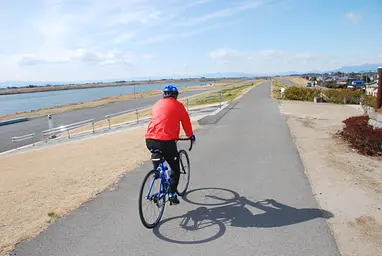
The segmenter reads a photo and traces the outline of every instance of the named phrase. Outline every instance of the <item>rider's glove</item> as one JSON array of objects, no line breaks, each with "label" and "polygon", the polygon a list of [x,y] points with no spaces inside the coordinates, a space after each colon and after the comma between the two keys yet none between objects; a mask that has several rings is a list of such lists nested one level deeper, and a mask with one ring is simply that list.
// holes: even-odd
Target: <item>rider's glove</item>
[{"label": "rider's glove", "polygon": [[194,142],[196,139],[195,135],[193,135],[189,138]]}]

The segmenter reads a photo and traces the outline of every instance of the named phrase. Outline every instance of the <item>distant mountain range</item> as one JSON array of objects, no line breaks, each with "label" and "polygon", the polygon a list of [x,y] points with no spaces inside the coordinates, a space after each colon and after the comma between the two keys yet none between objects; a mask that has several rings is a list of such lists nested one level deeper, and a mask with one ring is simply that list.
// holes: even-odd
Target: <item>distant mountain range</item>
[{"label": "distant mountain range", "polygon": [[348,66],[343,67],[333,70],[328,70],[324,71],[320,70],[314,70],[307,72],[290,71],[286,72],[281,72],[265,73],[261,74],[259,73],[255,74],[243,73],[239,72],[213,73],[204,74],[197,76],[192,76],[196,78],[201,77],[211,78],[228,77],[250,77],[273,76],[281,76],[300,75],[310,73],[324,73],[341,72],[346,73],[357,72],[355,73],[364,72],[377,71],[378,67],[382,67],[382,63],[380,64],[367,64]]},{"label": "distant mountain range", "polygon": [[347,66],[340,68],[336,70],[333,71],[336,72],[343,72],[347,73],[354,72],[368,72],[373,71],[373,72],[377,71],[378,67],[382,67],[382,63],[380,64],[366,64],[351,66]]},{"label": "distant mountain range", "polygon": [[[371,64],[367,63],[367,64],[348,66],[343,67],[333,70],[321,71],[317,70],[306,72],[291,71],[285,72],[263,73],[252,74],[240,72],[225,72],[209,73],[191,76],[166,76],[160,77],[160,76],[132,78],[126,79],[126,81],[136,80],[134,81],[154,80],[167,79],[174,78],[172,79],[191,78],[198,78],[202,77],[209,78],[220,78],[241,77],[246,78],[266,76],[280,76],[299,75],[311,73],[321,73],[342,72],[346,73],[355,72],[364,72],[377,71],[378,67],[382,67],[382,63],[378,64]],[[55,85],[63,85],[83,83],[91,83],[104,82],[104,83],[117,81],[122,79],[109,80],[97,80],[65,82],[51,81],[40,82],[36,81],[0,81],[0,88],[4,88],[8,86],[44,85],[48,84]]]}]

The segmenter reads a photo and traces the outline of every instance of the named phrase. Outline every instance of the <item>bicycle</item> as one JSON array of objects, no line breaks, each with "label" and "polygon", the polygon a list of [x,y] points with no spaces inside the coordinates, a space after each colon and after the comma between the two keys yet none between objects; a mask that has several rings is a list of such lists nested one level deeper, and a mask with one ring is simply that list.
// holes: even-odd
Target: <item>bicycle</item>
[{"label": "bicycle", "polygon": [[[139,198],[139,214],[142,224],[147,228],[152,229],[158,224],[162,217],[164,211],[165,205],[168,200],[170,183],[169,168],[165,165],[165,161],[161,151],[159,150],[154,150],[152,156],[152,161],[159,161],[159,165],[157,169],[154,169],[148,172],[144,178],[140,189]],[[178,151],[178,155],[180,163],[180,173],[179,182],[183,174],[185,175],[187,180],[185,186],[183,190],[179,190],[180,181],[178,187],[176,192],[179,196],[183,196],[186,192],[188,188],[190,179],[190,164],[189,157],[186,150],[182,149]],[[143,215],[143,208],[142,204],[145,199],[151,204],[152,202],[158,208],[159,212],[157,216],[153,222],[147,221]],[[190,144],[189,151],[191,151],[193,144],[190,138],[180,138],[176,141],[190,140]],[[145,185],[148,180],[150,185],[146,195],[144,195]],[[157,191],[153,189],[155,181],[159,181],[159,187]],[[184,155],[185,160],[181,159]],[[151,183],[150,178],[152,178]]]}]

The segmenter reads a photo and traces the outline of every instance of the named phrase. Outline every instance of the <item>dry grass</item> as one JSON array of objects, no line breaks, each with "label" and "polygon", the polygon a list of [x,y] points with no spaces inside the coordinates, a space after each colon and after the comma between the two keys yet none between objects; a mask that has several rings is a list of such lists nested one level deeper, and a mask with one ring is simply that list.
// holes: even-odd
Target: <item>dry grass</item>
[{"label": "dry grass", "polygon": [[284,83],[277,79],[272,79],[271,84],[271,95],[273,99],[280,99],[281,97],[281,88],[287,88],[288,86]]},{"label": "dry grass", "polygon": [[220,82],[215,82],[214,85],[214,87],[222,87],[230,85],[237,83],[242,82],[242,80],[228,80]]}]

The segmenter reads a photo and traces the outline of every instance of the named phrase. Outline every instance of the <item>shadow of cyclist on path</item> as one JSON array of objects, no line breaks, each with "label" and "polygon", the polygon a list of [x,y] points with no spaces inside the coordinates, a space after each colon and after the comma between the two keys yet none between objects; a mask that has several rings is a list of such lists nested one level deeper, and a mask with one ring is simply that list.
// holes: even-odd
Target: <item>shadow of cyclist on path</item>
[{"label": "shadow of cyclist on path", "polygon": [[[248,228],[255,228],[253,227],[267,228],[278,227],[291,225],[319,218],[330,218],[334,216],[331,212],[314,208],[296,208],[280,203],[273,199],[267,199],[255,202],[250,200],[234,191],[228,189],[218,188],[200,188],[187,193],[184,200],[191,204],[199,205],[199,207],[180,216],[176,216],[162,221],[153,231],[157,237],[166,241],[183,244],[196,244],[203,243],[217,239],[225,233],[227,224],[233,227]],[[199,237],[200,231],[204,234],[209,232],[205,229],[211,230],[211,235],[208,237]],[[189,242],[184,234],[184,230],[191,231]],[[229,192],[229,199],[225,196],[219,196],[216,194]],[[194,192],[199,200],[195,200],[195,196],[190,198],[188,196]],[[182,234],[182,239],[179,238],[179,234]],[[198,237],[194,238],[193,233]],[[169,234],[168,230],[172,230]]]},{"label": "shadow of cyclist on path", "polygon": [[[229,222],[231,226],[238,227],[260,227],[267,228],[291,225],[307,221],[318,218],[330,218],[334,216],[331,212],[324,210],[313,208],[303,208],[299,209],[280,203],[273,199],[268,199],[256,202],[251,201],[241,195],[238,199],[227,205],[209,208],[205,207],[200,207],[194,210],[188,212],[184,215],[188,220],[192,220],[195,224],[206,218],[226,223]],[[254,215],[250,209],[252,207],[264,211],[261,213],[255,214]],[[214,197],[221,201],[225,199]]]}]

